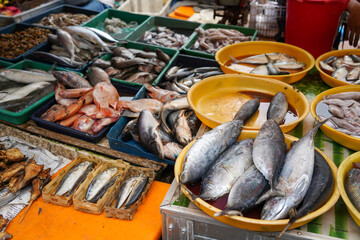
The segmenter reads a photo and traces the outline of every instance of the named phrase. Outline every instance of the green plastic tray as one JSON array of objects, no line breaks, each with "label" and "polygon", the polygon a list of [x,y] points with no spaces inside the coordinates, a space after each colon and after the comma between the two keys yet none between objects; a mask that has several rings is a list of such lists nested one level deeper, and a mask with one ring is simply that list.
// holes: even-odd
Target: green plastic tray
[{"label": "green plastic tray", "polygon": [[[17,124],[21,124],[28,120],[31,114],[37,110],[40,107],[48,100],[52,97],[54,96],[54,92],[52,92],[35,103],[30,106],[19,112],[13,112],[2,109],[0,109],[0,119],[11,123]],[[23,60],[16,64],[10,66],[5,69],[21,69],[28,68],[39,69],[47,71],[51,68],[51,65],[41,63],[29,60]],[[55,67],[54,70],[61,71],[69,71],[67,70],[59,67]],[[84,75],[80,73],[79,73],[76,73],[82,76]]]},{"label": "green plastic tray", "polygon": [[115,39],[120,40],[124,40],[128,38],[128,36],[136,30],[150,17],[146,15],[136,14],[118,10],[112,9],[108,9],[100,13],[87,22],[82,25],[83,26],[96,28],[101,30],[104,31],[104,27],[105,27],[104,23],[106,18],[110,18],[114,17],[119,18],[127,23],[129,23],[135,20],[137,23],[136,27],[130,28],[120,34],[114,35],[112,35]]},{"label": "green plastic tray", "polygon": [[[201,26],[204,30],[206,30],[212,28],[213,28],[234,29],[239,31],[247,36],[252,36],[251,40],[249,41],[254,41],[255,37],[256,37],[257,31],[256,29],[242,27],[240,26],[229,25],[219,24],[205,24]],[[192,35],[187,44],[186,43],[183,49],[185,53],[185,54],[195,56],[208,58],[213,59],[215,58],[215,54],[211,54],[204,51],[194,50],[192,48],[193,45],[197,39],[198,35],[198,33],[196,33]]]},{"label": "green plastic tray", "polygon": [[7,62],[2,60],[0,60],[0,65],[1,67],[6,68],[14,64],[14,63]]},{"label": "green plastic tray", "polygon": [[[148,50],[153,51],[157,48],[161,49],[162,51],[170,56],[170,61],[165,67],[152,84],[152,85],[156,85],[167,71],[169,67],[172,63],[179,53],[179,51],[174,49],[170,49],[161,47],[158,47],[141,43],[134,42],[130,42],[118,44],[117,46],[120,46],[128,48],[138,49],[143,50],[147,48]],[[138,83],[128,82],[124,80],[113,78],[110,79],[114,81],[125,85],[132,86],[138,88],[140,88],[144,85]],[[107,54],[102,57],[102,59],[106,60],[110,60],[112,58],[112,54]]]},{"label": "green plastic tray", "polygon": [[[189,36],[188,41],[190,40],[193,35],[196,28],[201,26],[201,24],[199,23],[188,21],[180,20],[172,18],[156,16],[150,18],[135,31],[128,37],[128,40],[142,42],[141,38],[145,33],[147,31],[155,31],[157,26],[161,26],[166,27],[177,33],[186,35],[188,38]],[[186,43],[178,50],[181,50],[188,43]]]}]

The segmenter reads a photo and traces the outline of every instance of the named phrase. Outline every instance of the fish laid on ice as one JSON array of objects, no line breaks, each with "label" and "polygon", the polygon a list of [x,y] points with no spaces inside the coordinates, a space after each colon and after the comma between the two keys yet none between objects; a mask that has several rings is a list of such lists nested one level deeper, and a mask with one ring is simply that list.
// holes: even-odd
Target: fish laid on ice
[{"label": "fish laid on ice", "polygon": [[115,182],[116,178],[114,177],[118,171],[118,167],[112,167],[103,171],[96,176],[95,177],[90,184],[87,190],[87,192],[85,198],[88,201],[92,203],[96,203],[105,193]]},{"label": "fish laid on ice", "polygon": [[137,201],[139,199],[143,192],[148,182],[148,177],[141,175],[139,176],[135,176],[130,178],[121,186],[116,203],[116,208],[123,208],[121,207],[127,208]]},{"label": "fish laid on ice", "polygon": [[267,119],[274,119],[279,125],[283,120],[288,110],[288,104],[286,95],[282,92],[278,92],[272,99],[269,106],[267,113]]}]

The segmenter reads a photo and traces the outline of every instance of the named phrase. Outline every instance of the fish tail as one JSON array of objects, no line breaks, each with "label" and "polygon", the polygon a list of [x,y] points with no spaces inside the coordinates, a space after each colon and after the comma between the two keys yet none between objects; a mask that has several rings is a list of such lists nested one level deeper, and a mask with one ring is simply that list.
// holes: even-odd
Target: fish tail
[{"label": "fish tail", "polygon": [[296,217],[292,217],[292,219],[291,217],[288,223],[278,236],[276,238],[278,239],[282,237],[284,233],[288,230],[297,219]]}]

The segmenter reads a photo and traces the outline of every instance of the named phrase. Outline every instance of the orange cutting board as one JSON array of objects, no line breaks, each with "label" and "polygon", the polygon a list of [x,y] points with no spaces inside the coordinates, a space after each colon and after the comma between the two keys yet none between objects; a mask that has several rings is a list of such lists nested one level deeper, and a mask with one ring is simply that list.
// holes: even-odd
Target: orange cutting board
[{"label": "orange cutting board", "polygon": [[9,233],[13,235],[13,240],[29,240],[33,239],[60,240],[73,240],[84,239],[88,240],[97,239],[105,240],[120,239],[153,239],[158,240],[161,235],[161,222],[160,205],[168,190],[170,185],[165,183],[154,181],[148,194],[136,213],[132,221],[123,220],[112,218],[106,218],[104,212],[100,215],[95,215],[81,212],[74,209],[73,206],[67,207],[59,206],[44,202],[41,197],[36,200],[31,207],[21,223],[19,221],[25,210],[24,208],[17,217],[13,219],[6,230]]},{"label": "orange cutting board", "polygon": [[193,7],[189,6],[181,6],[179,7],[174,11],[176,15],[181,16],[186,18],[190,18],[195,12],[193,9]]},{"label": "orange cutting board", "polygon": [[188,18],[177,15],[175,12],[171,12],[168,16],[168,17],[173,18],[184,20],[187,20]]}]

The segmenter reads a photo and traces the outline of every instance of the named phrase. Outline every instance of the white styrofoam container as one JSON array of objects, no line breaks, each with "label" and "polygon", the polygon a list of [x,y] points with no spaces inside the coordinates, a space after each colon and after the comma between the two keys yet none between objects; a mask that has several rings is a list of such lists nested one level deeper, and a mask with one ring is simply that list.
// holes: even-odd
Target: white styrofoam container
[{"label": "white styrofoam container", "polygon": [[157,0],[153,1],[147,0],[127,0],[117,9],[119,10],[126,11],[139,14],[143,14],[153,16],[167,16],[168,12],[170,8],[171,0]]}]

